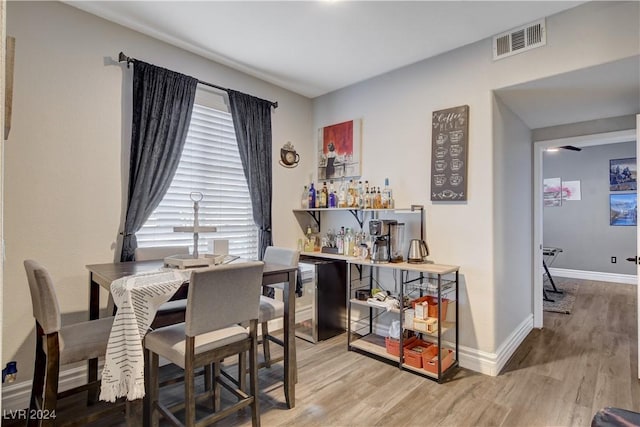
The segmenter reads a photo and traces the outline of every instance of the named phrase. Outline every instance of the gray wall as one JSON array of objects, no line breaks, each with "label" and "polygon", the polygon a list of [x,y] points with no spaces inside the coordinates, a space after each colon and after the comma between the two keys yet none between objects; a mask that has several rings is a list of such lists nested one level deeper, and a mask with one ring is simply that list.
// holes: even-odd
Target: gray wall
[{"label": "gray wall", "polygon": [[[625,261],[625,257],[634,256],[636,252],[636,226],[609,226],[609,188],[608,179],[609,159],[636,157],[636,142],[623,143],[586,147],[580,152],[564,150],[553,153],[544,152],[543,169],[544,178],[561,177],[563,181],[580,180],[582,201],[563,201],[562,207],[544,207],[544,229],[543,242],[544,246],[561,247],[563,251],[556,260],[553,267],[577,270],[624,274],[637,274],[634,264]],[[618,262],[614,264],[609,261],[612,256],[616,256]]]}]

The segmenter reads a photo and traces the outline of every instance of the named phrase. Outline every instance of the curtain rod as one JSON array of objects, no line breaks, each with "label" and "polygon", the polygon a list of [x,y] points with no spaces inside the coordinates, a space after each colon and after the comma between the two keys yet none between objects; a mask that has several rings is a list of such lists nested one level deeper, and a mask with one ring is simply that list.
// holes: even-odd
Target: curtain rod
[{"label": "curtain rod", "polygon": [[[127,68],[129,68],[130,64],[135,62],[138,60],[127,56],[122,52],[120,52],[118,58],[118,62],[127,62]],[[210,83],[198,79],[198,83],[207,86],[223,91],[228,93],[230,89],[226,88]],[[269,101],[274,108],[278,108],[278,102],[273,102]]]}]

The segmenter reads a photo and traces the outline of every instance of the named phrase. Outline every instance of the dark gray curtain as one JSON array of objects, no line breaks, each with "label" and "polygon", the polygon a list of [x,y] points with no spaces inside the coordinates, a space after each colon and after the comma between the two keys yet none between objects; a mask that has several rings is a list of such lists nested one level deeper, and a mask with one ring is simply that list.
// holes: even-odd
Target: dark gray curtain
[{"label": "dark gray curtain", "polygon": [[134,259],[134,251],[137,246],[135,234],[141,227],[163,198],[172,181],[181,156],[191,118],[197,83],[197,79],[139,61],[134,62],[132,131],[127,210],[126,214],[121,255],[121,261],[130,261]]},{"label": "dark gray curtain", "polygon": [[272,235],[271,231],[272,221],[271,213],[272,199],[272,155],[271,102],[228,89],[231,114],[233,119],[240,155],[252,202],[254,221],[259,230],[259,259],[263,258],[266,247],[272,245]]}]

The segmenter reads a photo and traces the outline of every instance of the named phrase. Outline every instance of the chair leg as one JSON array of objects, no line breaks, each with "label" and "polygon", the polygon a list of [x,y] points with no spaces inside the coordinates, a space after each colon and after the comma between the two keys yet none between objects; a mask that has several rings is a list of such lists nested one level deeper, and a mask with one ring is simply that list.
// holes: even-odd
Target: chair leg
[{"label": "chair leg", "polygon": [[[59,356],[58,333],[53,333],[46,336],[47,353],[46,370],[46,376],[44,390],[44,398],[42,408],[44,413],[56,413],[58,392],[59,370]],[[42,420],[41,426],[46,427],[54,425],[54,419],[48,418],[50,419]]]},{"label": "chair leg", "polygon": [[148,397],[146,395],[144,399],[149,401],[145,406],[146,417],[152,427],[158,427],[159,423],[159,416],[157,408],[159,397],[159,355],[149,350],[144,350],[149,354],[148,358],[149,362],[149,370],[148,368],[149,378],[145,381],[148,385],[147,391]]},{"label": "chair leg", "polygon": [[265,366],[270,369],[271,363],[270,350],[268,336],[269,335],[268,328],[268,322],[262,322],[261,325],[263,351],[265,362]]},{"label": "chair leg", "polygon": [[258,371],[257,348],[257,322],[253,321],[250,328],[250,332],[252,339],[249,354],[250,362],[249,360],[250,370],[250,393],[253,400],[251,404],[252,426],[255,427],[260,427],[259,403],[258,398]]},{"label": "chair leg", "polygon": [[221,377],[220,379],[221,373],[221,360],[213,364],[213,379],[212,384],[213,382],[213,404],[214,412],[219,412],[221,405],[221,389],[220,385]]},{"label": "chair leg", "polygon": [[45,381],[46,367],[46,356],[43,349],[42,340],[43,339],[38,330],[40,326],[36,325],[36,349],[33,380],[29,408],[27,415],[27,427],[34,427],[38,426],[38,421],[36,418],[32,419],[29,417],[31,413],[35,414],[38,408],[42,403],[43,393]]},{"label": "chair leg", "polygon": [[210,391],[212,388],[212,364],[208,364],[204,366],[204,387],[206,391]]},{"label": "chair leg", "polygon": [[246,393],[247,390],[246,378],[247,370],[247,356],[246,352],[239,353],[238,374],[238,388]]},{"label": "chair leg", "polygon": [[195,396],[195,374],[194,370],[195,338],[191,336],[187,336],[186,342],[185,361],[184,368],[185,366],[185,373],[184,371],[185,379],[184,383],[185,389],[185,426],[194,426],[196,419]]}]

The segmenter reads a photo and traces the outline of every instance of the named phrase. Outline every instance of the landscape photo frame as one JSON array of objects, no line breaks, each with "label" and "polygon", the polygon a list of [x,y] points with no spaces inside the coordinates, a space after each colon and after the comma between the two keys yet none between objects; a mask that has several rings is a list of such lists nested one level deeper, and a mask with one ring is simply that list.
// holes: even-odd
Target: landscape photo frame
[{"label": "landscape photo frame", "polygon": [[610,226],[637,226],[637,193],[615,193],[610,195]]},{"label": "landscape photo frame", "polygon": [[636,157],[631,158],[613,159],[609,160],[609,179],[610,191],[637,191],[637,170]]}]

